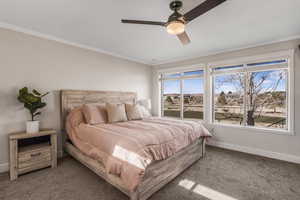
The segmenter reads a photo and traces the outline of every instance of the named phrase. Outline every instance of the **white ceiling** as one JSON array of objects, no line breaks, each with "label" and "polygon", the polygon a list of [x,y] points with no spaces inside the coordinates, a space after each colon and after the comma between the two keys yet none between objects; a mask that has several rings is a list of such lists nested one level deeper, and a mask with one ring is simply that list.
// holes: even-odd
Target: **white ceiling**
[{"label": "white ceiling", "polygon": [[[191,22],[187,27],[187,31],[192,41],[190,45],[182,46],[176,37],[167,34],[163,27],[124,24],[120,23],[121,18],[132,19],[165,21],[171,13],[168,6],[170,0],[0,0],[0,23],[9,24],[22,30],[32,31],[81,45],[107,52],[134,60],[149,64],[163,63],[211,54],[218,52],[286,39],[300,37],[300,0],[228,0],[223,4]],[[184,13],[202,2],[204,0],[183,0],[184,6],[182,13]]]}]

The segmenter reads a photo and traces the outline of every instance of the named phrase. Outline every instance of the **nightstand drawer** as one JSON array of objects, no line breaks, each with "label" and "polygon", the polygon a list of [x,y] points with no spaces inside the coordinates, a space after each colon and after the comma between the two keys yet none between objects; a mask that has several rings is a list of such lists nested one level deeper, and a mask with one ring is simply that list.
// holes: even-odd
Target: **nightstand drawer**
[{"label": "nightstand drawer", "polygon": [[29,147],[20,149],[20,151],[18,155],[18,168],[22,168],[32,164],[41,162],[42,161],[46,161],[51,160],[51,147],[49,144],[45,143],[46,144],[33,145]]},{"label": "nightstand drawer", "polygon": [[45,161],[50,161],[51,159],[51,155],[50,151],[45,151],[41,152],[34,152],[26,154],[18,158],[18,169],[26,167],[35,163],[39,163]]}]

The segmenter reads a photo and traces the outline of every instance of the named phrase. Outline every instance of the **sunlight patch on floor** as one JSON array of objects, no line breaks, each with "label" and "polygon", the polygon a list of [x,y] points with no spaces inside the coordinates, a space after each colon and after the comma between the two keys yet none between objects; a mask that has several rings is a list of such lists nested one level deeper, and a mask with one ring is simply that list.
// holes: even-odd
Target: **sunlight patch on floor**
[{"label": "sunlight patch on floor", "polygon": [[185,188],[185,189],[190,190],[195,184],[195,182],[185,179],[183,180],[181,180],[178,185]]},{"label": "sunlight patch on floor", "polygon": [[211,200],[237,200],[237,199],[222,193],[207,187],[199,184],[197,184],[197,186],[193,189],[193,193],[194,192],[210,199]]},{"label": "sunlight patch on floor", "polygon": [[197,194],[198,194],[207,198],[211,200],[239,200],[223,193],[217,191],[205,186],[196,183],[192,181],[187,179],[183,179],[177,184],[180,186],[188,190],[190,190]]}]

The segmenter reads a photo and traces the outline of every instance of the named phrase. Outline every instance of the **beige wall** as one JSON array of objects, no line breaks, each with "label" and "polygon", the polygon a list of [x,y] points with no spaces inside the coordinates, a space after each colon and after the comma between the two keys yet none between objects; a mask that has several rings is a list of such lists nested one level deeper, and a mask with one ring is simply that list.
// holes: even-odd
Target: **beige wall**
[{"label": "beige wall", "polygon": [[[59,130],[60,125],[59,106],[59,95],[58,91],[62,89],[78,89],[101,90],[128,91],[132,91],[137,92],[139,98],[150,98],[151,94],[151,67],[91,51],[78,48],[12,31],[0,29],[0,135],[0,171],[7,167],[8,157],[8,145],[7,134],[14,131],[25,130],[25,122],[29,117],[28,111],[24,110],[23,106],[16,99],[18,89],[24,86],[41,90],[43,92],[49,91],[52,93],[45,98],[48,105],[45,109],[41,118],[41,123],[42,127],[53,128]],[[58,149],[61,150],[61,144]]]},{"label": "beige wall", "polygon": [[226,127],[215,127],[214,132],[215,136],[211,143],[219,146],[262,155],[296,162],[300,163],[300,85],[300,55],[298,47],[300,40],[292,40],[289,41],[272,44],[225,53],[193,59],[182,62],[177,62],[158,66],[157,65],[153,71],[153,112],[158,114],[159,100],[158,96],[159,92],[159,88],[157,78],[157,69],[185,66],[189,66],[203,63],[203,64],[215,61],[219,61],[262,54],[291,49],[295,49],[295,89],[294,93],[295,99],[295,136],[273,134],[275,133],[267,133],[260,131],[250,131],[249,129],[245,129]]}]

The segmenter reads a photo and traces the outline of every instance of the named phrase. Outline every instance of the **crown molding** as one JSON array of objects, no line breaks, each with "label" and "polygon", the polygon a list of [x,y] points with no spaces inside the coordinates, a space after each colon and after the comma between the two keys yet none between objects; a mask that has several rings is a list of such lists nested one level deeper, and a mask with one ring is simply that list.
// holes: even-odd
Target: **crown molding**
[{"label": "crown molding", "polygon": [[[218,51],[213,51],[209,53],[195,56],[185,57],[187,58],[172,59],[159,62],[150,64],[154,67],[159,67],[160,65],[171,64],[173,63],[187,61],[203,57],[216,55],[219,54],[224,53],[228,53],[241,50],[258,47],[266,45],[269,45],[277,43],[284,42],[292,40],[300,39],[300,34],[298,35],[297,35],[289,37],[283,39],[275,40],[270,41],[256,44],[242,47],[234,48]],[[300,49],[300,44],[299,47]]]},{"label": "crown molding", "polygon": [[125,56],[115,53],[105,50],[98,48],[93,47],[86,45],[81,44],[63,39],[50,35],[39,32],[32,30],[24,28],[14,25],[7,23],[0,22],[0,28],[2,28],[18,32],[37,37],[57,42],[75,47],[100,53],[126,60],[142,64],[149,65],[150,65],[150,63],[144,60],[134,58],[126,56]]},{"label": "crown molding", "polygon": [[227,53],[240,50],[251,48],[260,47],[258,46],[268,45],[276,43],[283,42],[296,39],[300,39],[300,34],[282,39],[270,41],[253,45],[243,46],[245,47],[234,48],[218,51],[213,51],[209,53],[195,56],[188,56],[184,58],[175,59],[171,59],[158,62],[147,61],[142,59],[133,58],[128,56],[125,56],[105,50],[98,48],[93,47],[86,45],[81,44],[63,39],[47,34],[20,27],[12,24],[1,22],[0,23],[0,28],[2,28],[15,31],[41,38],[49,40],[58,42],[64,44],[76,47],[83,49],[92,51],[100,53],[122,59],[142,64],[149,65],[153,67],[158,67],[161,65],[170,64],[178,62],[186,61],[203,57],[215,55],[223,53]]}]

